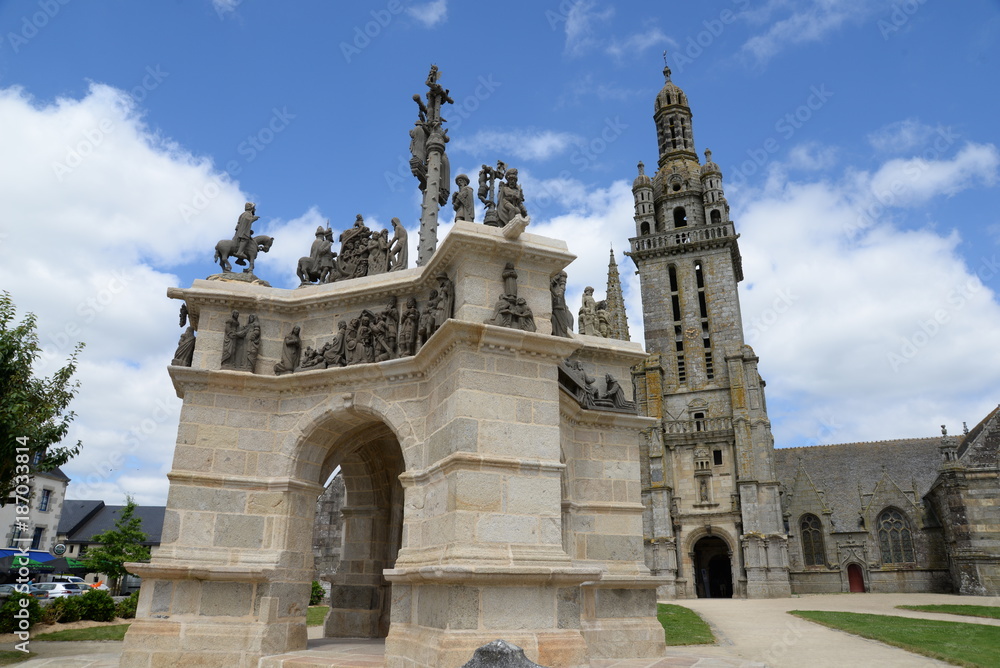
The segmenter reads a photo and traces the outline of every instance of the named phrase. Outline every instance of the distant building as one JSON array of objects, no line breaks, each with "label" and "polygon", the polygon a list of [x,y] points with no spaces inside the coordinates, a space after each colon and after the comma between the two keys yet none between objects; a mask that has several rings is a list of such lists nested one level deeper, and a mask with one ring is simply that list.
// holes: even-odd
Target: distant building
[{"label": "distant building", "polygon": [[[62,516],[58,529],[59,541],[67,546],[67,557],[80,559],[92,545],[98,544],[92,539],[97,535],[114,528],[120,512],[125,506],[118,505],[110,506],[99,500],[67,500],[64,504]],[[165,506],[135,506],[134,516],[140,518],[142,522],[141,528],[148,538],[140,544],[151,548],[159,546],[162,532]]]},{"label": "distant building", "polygon": [[[14,548],[25,547],[35,550],[50,551],[57,541],[57,528],[59,524],[67,487],[70,479],[57,467],[51,472],[33,471],[28,516],[16,515],[15,498],[12,494],[0,509],[0,526],[6,531],[3,546]],[[36,466],[42,461],[43,453],[36,453],[32,466]],[[30,544],[25,545],[21,538],[31,538]]]},{"label": "distant building", "polygon": [[964,436],[775,449],[756,354],[744,340],[737,285],[744,277],[737,233],[723,189],[721,171],[707,150],[703,164],[696,154],[689,101],[664,68],[665,84],[655,99],[654,112],[659,149],[658,168],[651,178],[640,163],[633,185],[635,233],[629,253],[640,277],[647,360],[632,370],[640,411],[661,421],[641,451],[646,561],[653,574],[668,580],[659,590],[661,597],[775,597],[798,593],[865,591],[884,592],[951,592],[1000,595],[1000,407]]}]

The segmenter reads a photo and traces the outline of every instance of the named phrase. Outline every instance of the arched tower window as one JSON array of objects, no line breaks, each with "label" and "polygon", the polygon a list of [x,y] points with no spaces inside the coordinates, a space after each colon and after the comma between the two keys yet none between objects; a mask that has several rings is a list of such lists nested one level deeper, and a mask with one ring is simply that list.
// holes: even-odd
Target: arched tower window
[{"label": "arched tower window", "polygon": [[642,222],[640,226],[640,234],[642,235],[646,235],[650,233],[650,229],[649,224],[648,222]]},{"label": "arched tower window", "polygon": [[804,562],[805,566],[825,565],[825,555],[824,551],[822,526],[818,516],[811,514],[802,515],[799,528]]},{"label": "arched tower window", "polygon": [[713,209],[710,213],[710,217],[711,223],[716,224],[721,222],[721,212],[717,209]]},{"label": "arched tower window", "polygon": [[673,210],[674,226],[675,228],[679,227],[683,227],[687,225],[686,211],[685,211],[684,207],[677,207]]},{"label": "arched tower window", "polygon": [[880,549],[883,563],[904,563],[915,562],[914,557],[911,528],[908,520],[900,511],[894,508],[888,508],[878,516],[877,527]]}]

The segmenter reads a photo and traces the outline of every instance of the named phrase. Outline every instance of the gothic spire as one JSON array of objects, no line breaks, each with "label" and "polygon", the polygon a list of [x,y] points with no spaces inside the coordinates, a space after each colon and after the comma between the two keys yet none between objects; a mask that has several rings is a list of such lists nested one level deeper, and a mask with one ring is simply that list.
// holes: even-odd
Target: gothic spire
[{"label": "gothic spire", "polygon": [[610,253],[610,259],[608,273],[607,294],[607,307],[610,324],[609,338],[627,341],[630,340],[627,319],[619,273],[612,246]]}]

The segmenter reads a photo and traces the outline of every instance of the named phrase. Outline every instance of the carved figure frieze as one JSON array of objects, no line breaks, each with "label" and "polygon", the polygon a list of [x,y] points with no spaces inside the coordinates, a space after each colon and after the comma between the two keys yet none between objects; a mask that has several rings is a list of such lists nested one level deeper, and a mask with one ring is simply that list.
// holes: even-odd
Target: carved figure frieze
[{"label": "carved figure frieze", "polygon": [[593,296],[594,288],[588,285],[584,291],[582,298],[582,304],[578,314],[579,318],[579,333],[592,336],[599,336],[598,324],[597,305]]},{"label": "carved figure frieze", "polygon": [[503,291],[499,296],[492,316],[485,323],[532,332],[536,331],[536,327],[533,314],[525,299],[517,296],[517,272],[512,262],[507,262],[502,273]]},{"label": "carved figure frieze", "polygon": [[606,373],[604,379],[605,390],[601,391],[597,383],[597,378],[591,375],[579,360],[568,359],[560,363],[558,377],[560,386],[577,400],[582,409],[601,410],[633,414],[637,414],[637,406],[636,402],[628,400],[621,385],[612,374]]},{"label": "carved figure frieze", "polygon": [[186,330],[181,335],[171,363],[176,366],[185,366],[190,367],[192,363],[194,350],[196,343],[196,338],[193,326],[188,326]]},{"label": "carved figure frieze", "polygon": [[315,234],[316,238],[311,247],[309,256],[300,258],[296,271],[302,286],[327,283],[408,268],[407,232],[397,217],[392,219],[394,234],[390,241],[388,229],[372,230],[368,228],[361,214],[357,214],[354,224],[339,236],[340,248],[339,254],[333,250],[333,233],[330,227],[318,227]]},{"label": "carved figure frieze", "polygon": [[261,342],[261,330],[259,322],[254,314],[247,315],[247,323],[241,326],[239,319],[239,312],[234,310],[225,324],[221,365],[223,369],[254,372]]}]

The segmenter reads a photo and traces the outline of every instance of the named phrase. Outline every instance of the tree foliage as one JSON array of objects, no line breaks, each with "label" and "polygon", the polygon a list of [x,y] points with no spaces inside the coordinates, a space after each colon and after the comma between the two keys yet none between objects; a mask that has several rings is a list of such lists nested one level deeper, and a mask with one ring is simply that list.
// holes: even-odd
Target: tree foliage
[{"label": "tree foliage", "polygon": [[[75,415],[68,407],[80,385],[71,379],[77,367],[77,357],[84,344],[77,344],[65,365],[50,377],[35,378],[31,367],[42,354],[36,330],[36,317],[29,312],[19,324],[15,324],[16,308],[9,293],[0,291],[0,502],[8,498],[17,485],[18,465],[33,460],[36,453],[43,453],[44,457],[36,468],[43,471],[49,471],[64,464],[79,452],[81,445],[53,447],[64,438]],[[17,461],[16,454],[26,454],[19,449],[27,446],[29,458]]]},{"label": "tree foliage", "polygon": [[125,562],[141,562],[150,560],[150,548],[141,544],[148,537],[141,527],[141,518],[135,516],[136,503],[131,496],[126,496],[126,503],[115,522],[115,527],[92,537],[91,542],[101,544],[89,548],[83,558],[84,566],[91,572],[105,574],[115,580],[114,590],[119,590],[121,579],[129,572],[125,567]]}]

